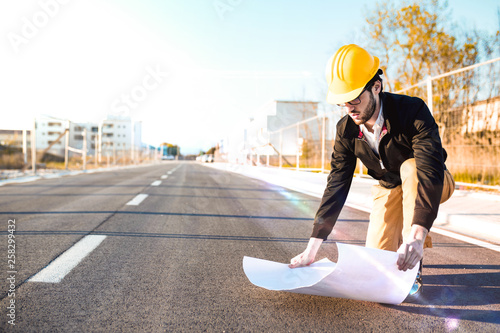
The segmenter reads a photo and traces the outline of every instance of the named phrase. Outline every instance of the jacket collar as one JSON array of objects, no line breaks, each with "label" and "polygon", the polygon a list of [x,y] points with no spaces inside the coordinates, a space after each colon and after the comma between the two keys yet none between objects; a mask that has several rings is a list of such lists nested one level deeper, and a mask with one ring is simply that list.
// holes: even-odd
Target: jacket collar
[{"label": "jacket collar", "polygon": [[[388,133],[387,124],[389,123],[385,122],[380,133],[380,136],[382,136]],[[356,125],[359,129],[358,139],[364,139],[364,135],[362,131],[359,126]]]},{"label": "jacket collar", "polygon": [[[380,98],[384,106],[383,110],[384,122],[385,122],[384,126],[386,130],[387,133],[391,133],[391,124],[389,118],[389,117],[392,113],[392,104],[390,99],[386,93],[382,92],[380,94]],[[384,132],[384,131],[385,130],[381,131]]]}]

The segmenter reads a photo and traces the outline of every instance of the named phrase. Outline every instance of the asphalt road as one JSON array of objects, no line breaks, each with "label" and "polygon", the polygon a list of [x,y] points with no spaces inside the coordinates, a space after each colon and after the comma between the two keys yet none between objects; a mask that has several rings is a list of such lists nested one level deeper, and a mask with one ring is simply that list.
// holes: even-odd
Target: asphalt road
[{"label": "asphalt road", "polygon": [[[22,184],[11,184],[0,187],[0,275],[0,331],[5,332],[247,332],[394,332],[411,331],[500,332],[500,253],[434,234],[434,248],[426,250],[424,265],[424,294],[420,303],[391,306],[375,303],[270,291],[253,286],[245,277],[242,267],[243,255],[286,263],[305,248],[319,199],[242,176],[192,163],[167,162],[158,165],[43,180]],[[363,246],[368,222],[368,214],[346,207],[329,241],[322,246],[318,257],[337,261],[336,241]],[[59,282],[28,282],[58,257],[63,257],[71,251],[77,252],[72,258],[74,266]],[[103,241],[79,261],[75,259],[82,250],[73,246],[88,235]],[[149,195],[137,205],[126,205],[139,194]]]}]

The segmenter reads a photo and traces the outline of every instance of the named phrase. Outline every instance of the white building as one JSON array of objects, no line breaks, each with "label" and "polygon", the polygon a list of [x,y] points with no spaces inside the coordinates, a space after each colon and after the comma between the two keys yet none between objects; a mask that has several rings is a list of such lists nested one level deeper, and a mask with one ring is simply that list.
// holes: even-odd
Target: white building
[{"label": "white building", "polygon": [[66,130],[69,126],[69,121],[67,120],[55,118],[47,116],[36,117],[36,146],[37,150],[44,150],[53,144],[51,148],[47,152],[55,155],[64,156],[65,146],[65,142],[64,137],[60,140],[58,142],[54,143]]},{"label": "white building", "polygon": [[87,154],[90,155],[95,155],[95,148],[98,142],[98,124],[92,123],[75,123],[71,122],[70,125],[69,146],[78,149],[83,149],[84,138],[83,136],[86,132]]},{"label": "white building", "polygon": [[500,131],[500,97],[496,97],[491,99],[477,102],[471,105],[469,110],[462,110],[462,117],[468,120],[462,126],[461,134],[470,133],[474,133],[484,131],[489,131],[491,132]]},{"label": "white building", "polygon": [[[278,143],[279,137],[278,131],[301,121],[318,115],[319,103],[310,101],[301,102],[295,101],[280,101],[274,100],[265,104],[257,110],[243,129],[236,131],[225,140],[225,149],[228,161],[233,162],[240,163],[248,158],[248,155],[277,155],[277,150],[282,150],[282,154],[289,155],[293,155],[297,151],[298,143],[296,130],[284,131],[281,138],[281,143]],[[258,159],[257,164],[261,162]]]},{"label": "white building", "polygon": [[142,144],[142,122],[133,122],[130,117],[114,116],[109,116],[100,123],[101,135],[102,153],[104,154],[115,153],[119,151],[123,151],[138,150]]},{"label": "white building", "polygon": [[[54,142],[69,128],[69,146],[76,149],[82,149],[84,142],[83,135],[86,131],[87,155],[96,155],[96,147],[102,144],[101,154],[113,155],[120,153],[131,152],[132,148],[137,151],[142,145],[142,122],[133,122],[130,117],[125,117],[109,116],[98,124],[96,123],[75,123],[68,120],[54,118],[52,117],[44,116],[36,118],[36,140],[37,150],[44,150],[54,143],[48,152],[55,155],[64,156],[66,140],[64,136],[56,143]],[[99,143],[99,130],[101,130],[101,140]]]}]

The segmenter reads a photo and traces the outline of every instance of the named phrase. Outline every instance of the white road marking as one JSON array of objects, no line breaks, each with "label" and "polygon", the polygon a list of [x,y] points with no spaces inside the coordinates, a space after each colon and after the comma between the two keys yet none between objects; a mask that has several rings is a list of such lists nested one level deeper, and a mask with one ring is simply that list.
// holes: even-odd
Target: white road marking
[{"label": "white road marking", "polygon": [[30,282],[58,283],[92,251],[100,245],[101,243],[107,236],[103,235],[87,235],[73,246],[58,257],[47,266],[27,281]]},{"label": "white road marking", "polygon": [[159,186],[162,182],[159,180],[155,181],[150,185],[153,186]]},{"label": "white road marking", "polygon": [[500,252],[500,246],[483,241],[473,238],[456,233],[437,227],[432,227],[430,231],[436,233],[449,237],[469,243],[495,251]]},{"label": "white road marking", "polygon": [[165,179],[168,178],[168,175],[163,175],[162,174],[161,179]]},{"label": "white road marking", "polygon": [[138,194],[135,198],[128,202],[126,205],[139,205],[142,201],[148,197],[148,195],[146,194]]}]

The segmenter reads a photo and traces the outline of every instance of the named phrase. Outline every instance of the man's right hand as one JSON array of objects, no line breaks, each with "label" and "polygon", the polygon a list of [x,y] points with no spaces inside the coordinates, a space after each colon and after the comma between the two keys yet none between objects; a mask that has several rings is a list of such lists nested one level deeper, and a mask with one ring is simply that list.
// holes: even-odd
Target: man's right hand
[{"label": "man's right hand", "polygon": [[291,268],[302,267],[307,266],[314,262],[317,252],[319,248],[323,241],[323,239],[315,238],[310,238],[308,245],[305,251],[291,259],[289,266]]}]

